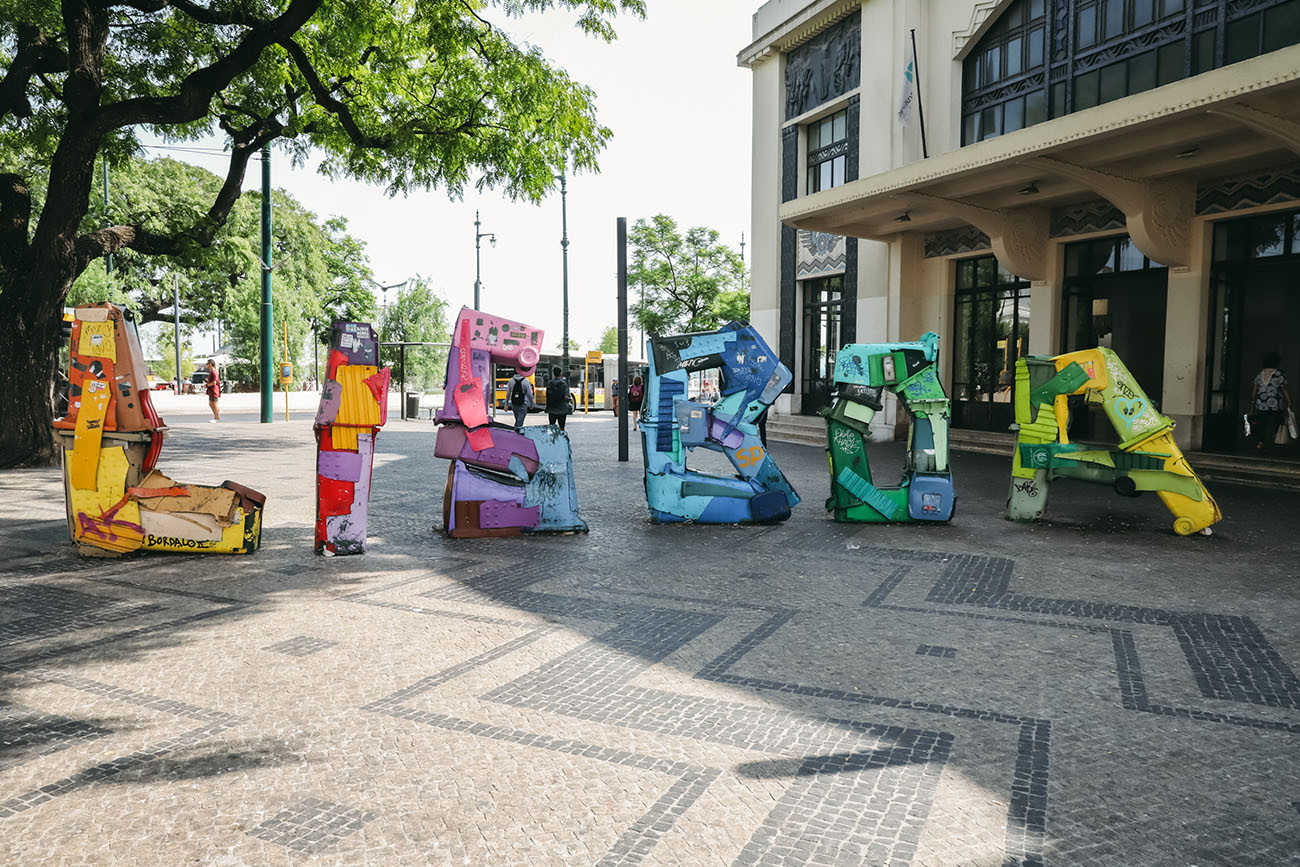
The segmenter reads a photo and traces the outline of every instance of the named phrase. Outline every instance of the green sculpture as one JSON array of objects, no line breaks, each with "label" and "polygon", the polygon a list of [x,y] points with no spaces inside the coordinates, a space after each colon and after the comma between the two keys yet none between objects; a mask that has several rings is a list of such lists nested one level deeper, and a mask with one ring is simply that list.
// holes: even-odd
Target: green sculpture
[{"label": "green sculpture", "polygon": [[[949,400],[937,375],[938,335],[928,331],[919,341],[887,344],[849,344],[839,351],[834,372],[835,402],[822,412],[827,424],[827,446],[831,477],[831,495],[825,506],[839,522],[949,521],[954,511],[955,497],[948,458]],[[877,487],[873,482],[866,449],[872,419],[883,406],[881,399],[884,389],[893,391],[911,418],[904,475],[898,487]]]}]

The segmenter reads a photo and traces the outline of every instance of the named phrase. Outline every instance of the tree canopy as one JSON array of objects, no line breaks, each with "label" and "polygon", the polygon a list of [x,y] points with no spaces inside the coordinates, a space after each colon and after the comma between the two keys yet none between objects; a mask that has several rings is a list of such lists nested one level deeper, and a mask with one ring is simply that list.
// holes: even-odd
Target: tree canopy
[{"label": "tree canopy", "polygon": [[[186,256],[193,248],[210,246],[233,212],[250,158],[272,143],[297,158],[314,148],[324,156],[323,171],[384,185],[393,194],[437,185],[458,196],[469,186],[501,188],[510,197],[538,200],[562,168],[591,171],[611,132],[596,120],[594,94],[528,44],[518,44],[492,19],[560,9],[578,12],[578,27],[602,39],[613,39],[612,19],[621,12],[644,15],[644,0],[208,0],[0,0],[0,236],[0,466],[47,462],[54,455],[49,425],[59,310],[72,284],[96,259],[128,249],[145,255]],[[127,217],[88,229],[84,224],[100,153],[115,165],[136,151],[141,130],[178,142],[221,134],[230,150],[226,173],[209,197],[189,203],[187,219],[166,227]]]},{"label": "tree canopy", "polygon": [[637,322],[651,335],[710,330],[729,320],[748,318],[749,294],[742,287],[743,263],[738,253],[719,242],[719,231],[696,226],[682,233],[674,219],[660,213],[649,221],[640,218],[628,233],[633,260],[628,273],[628,282],[639,287],[640,299],[632,308]]},{"label": "tree canopy", "polygon": [[[396,301],[383,312],[380,334],[381,342],[450,342],[450,328],[446,300],[433,292],[428,278],[418,277],[399,290]],[[445,382],[447,349],[443,347],[406,347],[404,353],[397,347],[381,347],[381,359],[392,368],[393,383],[405,382],[407,389],[435,390]]]},{"label": "tree canopy", "polygon": [[618,327],[612,325],[606,327],[602,333],[599,343],[598,348],[602,353],[609,354],[618,354]]}]

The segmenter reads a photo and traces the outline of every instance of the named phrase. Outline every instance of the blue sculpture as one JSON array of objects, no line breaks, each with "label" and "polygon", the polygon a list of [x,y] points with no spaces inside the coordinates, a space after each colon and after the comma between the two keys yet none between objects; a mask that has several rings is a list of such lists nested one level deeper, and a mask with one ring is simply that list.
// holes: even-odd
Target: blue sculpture
[{"label": "blue sculpture", "polygon": [[[733,321],[717,331],[653,338],[649,342],[649,368],[640,426],[646,470],[645,485],[652,520],[657,523],[701,522],[714,524],[769,523],[787,519],[800,498],[760,442],[756,421],[793,379],[790,372],[750,324]],[[730,478],[700,473],[686,468],[687,453],[700,447],[725,454],[738,473]],[[690,372],[719,369],[721,399],[712,405],[687,399]]]}]

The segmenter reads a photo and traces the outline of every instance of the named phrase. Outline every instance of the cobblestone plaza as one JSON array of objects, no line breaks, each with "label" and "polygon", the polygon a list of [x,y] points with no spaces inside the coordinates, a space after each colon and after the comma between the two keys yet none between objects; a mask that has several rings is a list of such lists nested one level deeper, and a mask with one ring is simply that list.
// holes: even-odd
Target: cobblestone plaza
[{"label": "cobblestone plaza", "polygon": [[[579,498],[590,535],[451,541],[437,532],[446,462],[434,459],[431,424],[395,421],[378,436],[368,555],[325,559],[312,554],[311,424],[173,421],[169,467],[194,480],[240,479],[268,493],[263,550],[249,557],[156,556],[79,561],[67,542],[58,470],[0,473],[0,780],[0,864],[431,865],[1300,865],[1300,547],[1300,495],[1209,484],[1227,516],[1212,537],[1175,538],[1161,504],[1067,482],[1054,487],[1049,523],[1026,527],[1001,520],[1009,461],[998,457],[957,454],[958,513],[950,526],[837,526],[820,507],[828,486],[823,451],[773,442],[772,454],[805,499],[788,523],[764,527],[655,526],[648,523],[636,440],[631,463],[615,463],[615,426],[607,415],[571,422]],[[881,445],[881,467],[899,456]]]}]

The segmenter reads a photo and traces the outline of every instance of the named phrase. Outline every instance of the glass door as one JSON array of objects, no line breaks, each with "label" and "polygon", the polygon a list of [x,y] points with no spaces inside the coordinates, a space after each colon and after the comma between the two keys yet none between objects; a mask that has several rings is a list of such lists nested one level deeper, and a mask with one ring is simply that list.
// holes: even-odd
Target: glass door
[{"label": "glass door", "polygon": [[952,401],[954,426],[967,429],[1006,431],[1014,418],[1015,366],[1018,358],[1028,352],[1030,317],[1029,284],[999,266],[995,256],[986,256],[958,262],[955,301],[954,351]]},{"label": "glass door", "polygon": [[803,311],[803,353],[801,413],[814,416],[821,409],[829,405],[833,384],[833,376],[836,356],[840,348],[843,275],[803,281],[804,300]]}]

